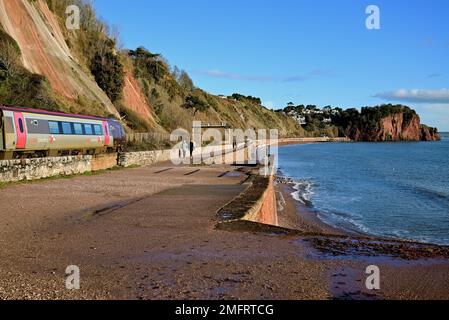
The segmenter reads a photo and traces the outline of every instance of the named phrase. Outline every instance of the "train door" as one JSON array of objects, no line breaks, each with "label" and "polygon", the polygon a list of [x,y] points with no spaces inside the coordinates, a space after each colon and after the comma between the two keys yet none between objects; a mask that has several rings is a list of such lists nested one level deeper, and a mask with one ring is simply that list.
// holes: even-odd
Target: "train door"
[{"label": "train door", "polygon": [[103,121],[103,131],[105,138],[104,144],[105,146],[109,146],[110,139],[110,135],[108,126],[108,122],[107,121]]},{"label": "train door", "polygon": [[25,123],[23,115],[21,112],[14,112],[14,117],[16,133],[16,138],[17,136],[16,143],[16,149],[25,149],[26,145],[26,139],[27,139],[25,127]]}]

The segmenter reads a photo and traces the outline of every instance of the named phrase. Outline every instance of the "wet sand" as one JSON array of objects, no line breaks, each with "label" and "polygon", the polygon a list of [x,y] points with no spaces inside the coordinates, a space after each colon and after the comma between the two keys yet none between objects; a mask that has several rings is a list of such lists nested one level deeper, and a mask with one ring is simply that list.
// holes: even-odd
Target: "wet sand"
[{"label": "wet sand", "polygon": [[[247,177],[228,166],[175,168],[166,165],[117,171],[98,175],[14,185],[0,191],[0,292],[0,299],[305,299],[327,299],[325,266],[315,262],[302,260],[297,254],[304,252],[302,243],[269,234],[259,234],[243,232],[232,233],[215,229],[218,209],[230,201],[246,188],[241,184]],[[68,265],[78,265],[81,271],[81,290],[71,291],[65,289],[65,270]],[[228,171],[234,173],[222,175]]]},{"label": "wet sand", "polygon": [[[421,256],[423,251],[414,252],[414,244],[407,242],[393,242],[395,246],[412,246],[411,253],[403,255],[394,250],[384,247],[384,243],[389,245],[389,239],[382,239],[363,234],[353,233],[338,229],[328,225],[321,221],[314,210],[298,202],[291,196],[294,191],[292,185],[279,183],[276,187],[278,194],[278,198],[284,199],[282,208],[278,215],[281,226],[301,231],[310,235],[304,235],[303,240],[309,243],[312,254],[309,258],[320,260],[324,263],[331,261],[337,263],[332,270],[329,280],[329,289],[334,299],[369,299],[409,299],[414,300],[441,299],[445,300],[449,299],[449,258],[447,254],[449,248],[431,245],[427,249],[424,244],[424,254],[428,250],[441,249],[443,253],[428,257]],[[360,239],[365,239],[365,237],[379,245],[382,250],[375,252],[367,250],[363,244],[349,249],[345,247],[339,250],[334,250],[336,246],[333,241]],[[365,270],[368,265],[375,265],[380,268],[381,276],[381,290],[376,291],[367,290],[365,284],[366,277]],[[319,246],[324,243],[324,250]],[[320,239],[319,245],[314,241]]]}]

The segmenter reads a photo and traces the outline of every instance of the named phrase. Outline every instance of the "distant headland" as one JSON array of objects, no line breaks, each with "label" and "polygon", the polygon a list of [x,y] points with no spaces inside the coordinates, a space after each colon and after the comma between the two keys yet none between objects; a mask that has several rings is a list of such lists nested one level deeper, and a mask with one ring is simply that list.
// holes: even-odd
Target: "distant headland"
[{"label": "distant headland", "polygon": [[353,108],[345,110],[338,108],[334,108],[327,106],[321,109],[314,105],[305,106],[301,105],[296,106],[291,103],[286,108],[277,111],[285,114],[296,119],[306,132],[312,135],[327,135],[332,137],[343,136],[355,141],[379,142],[392,141],[437,141],[441,139],[440,135],[437,128],[432,128],[422,124],[419,116],[416,111],[407,106],[387,104],[373,107],[365,107],[360,110]]}]

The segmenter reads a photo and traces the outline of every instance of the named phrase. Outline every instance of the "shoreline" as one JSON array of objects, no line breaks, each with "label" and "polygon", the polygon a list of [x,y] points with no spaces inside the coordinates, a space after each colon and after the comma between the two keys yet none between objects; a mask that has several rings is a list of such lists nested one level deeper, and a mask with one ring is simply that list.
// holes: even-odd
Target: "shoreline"
[{"label": "shoreline", "polygon": [[[146,300],[175,299],[270,300],[389,299],[447,299],[449,295],[449,248],[421,247],[409,249],[405,244],[385,242],[379,245],[377,239],[348,235],[333,229],[318,220],[314,213],[306,208],[298,215],[296,202],[289,194],[289,186],[276,183],[274,193],[285,200],[274,203],[284,209],[278,211],[279,227],[247,221],[228,222],[218,227],[219,219],[218,212],[247,190],[248,177],[245,170],[227,165],[173,167],[169,162],[127,170],[112,171],[104,174],[13,186],[2,190],[0,218],[7,223],[0,225],[0,240],[4,245],[1,250],[7,258],[0,261],[0,299],[142,299]],[[65,268],[73,264],[80,266],[82,274],[82,290],[69,292],[64,288]],[[382,273],[382,291],[370,291],[365,289],[366,267],[373,264],[378,265]],[[18,208],[14,203],[19,193],[24,205]],[[43,195],[54,194],[55,202],[49,203]],[[77,196],[78,205],[71,208],[74,192]],[[258,192],[264,192],[264,183]]]},{"label": "shoreline", "polygon": [[[331,230],[331,233],[335,233],[350,236],[369,237],[367,238],[379,239],[383,241],[392,241],[422,245],[437,246],[445,248],[449,248],[449,245],[446,245],[430,242],[419,241],[411,239],[401,238],[397,238],[373,234],[356,229],[350,230],[349,229],[333,225],[330,223],[326,222],[319,217],[320,212],[308,204],[294,198],[293,193],[298,192],[295,187],[301,180],[300,178],[298,181],[294,178],[287,175],[280,168],[275,175],[275,180],[278,184],[283,185],[283,194],[284,198],[291,199],[295,204],[297,214],[307,218],[310,222],[323,229]],[[316,142],[303,142],[280,144],[282,146],[302,145],[320,143],[315,141]],[[307,199],[304,201],[312,203]]]},{"label": "shoreline", "polygon": [[313,246],[325,254],[329,253],[335,255],[350,256],[355,259],[363,259],[364,256],[377,257],[399,258],[404,260],[413,261],[419,261],[423,259],[442,258],[449,258],[449,246],[442,245],[431,243],[418,242],[411,240],[389,238],[366,233],[347,230],[334,226],[325,222],[318,217],[318,212],[296,200],[292,195],[295,190],[292,185],[294,183],[277,182],[275,185],[277,199],[282,201],[284,205],[282,210],[278,210],[279,226],[298,231],[305,236],[313,238],[312,240]]},{"label": "shoreline", "polygon": [[318,217],[317,212],[293,198],[292,194],[295,190],[292,184],[289,183],[275,182],[275,188],[277,192],[277,196],[282,196],[285,204],[283,209],[278,211],[279,215],[283,217],[280,223],[282,226],[287,227],[305,232],[334,234],[337,235],[347,235],[344,231],[325,223]]},{"label": "shoreline", "polygon": [[[374,256],[361,250],[367,245],[343,253],[342,243],[354,239],[360,243],[369,240],[335,233],[313,219],[313,215],[298,216],[294,202],[285,190],[284,209],[279,212],[279,227],[275,228],[257,223],[228,224],[235,229],[217,229],[217,211],[245,191],[246,174],[228,166],[174,167],[169,164],[110,172],[100,175],[13,186],[4,190],[0,205],[5,207],[0,216],[7,223],[0,226],[0,240],[4,245],[1,250],[8,257],[0,262],[0,299],[142,299],[146,300],[173,299],[199,300],[203,299],[246,300],[282,299],[287,300],[365,299],[447,299],[449,295],[449,260],[406,260],[382,255],[373,247]],[[68,291],[64,289],[65,269],[70,264],[80,265],[83,276],[81,291]],[[364,285],[366,266],[374,264],[382,269],[382,292],[367,291]],[[28,195],[21,209],[10,200],[18,195]],[[75,208],[66,205],[73,202],[73,190],[84,190],[77,193],[79,205]],[[55,203],[50,203],[42,196],[49,193],[56,194]],[[432,282],[419,278],[424,271]],[[109,181],[109,189],[103,189],[104,182]],[[435,247],[435,256],[442,255]],[[236,173],[231,175],[222,174],[231,171]],[[36,203],[41,209],[35,211]],[[277,184],[276,191],[282,191]]]}]

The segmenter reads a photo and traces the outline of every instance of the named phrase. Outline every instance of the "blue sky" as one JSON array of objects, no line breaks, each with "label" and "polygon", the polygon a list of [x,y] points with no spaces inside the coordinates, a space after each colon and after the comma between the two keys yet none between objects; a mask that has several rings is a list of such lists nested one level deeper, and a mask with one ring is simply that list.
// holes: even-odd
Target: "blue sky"
[{"label": "blue sky", "polygon": [[[171,64],[187,71],[198,87],[215,94],[231,94],[235,92],[261,97],[267,107],[281,108],[291,101],[298,104],[334,105],[345,108],[379,104],[387,102],[408,104],[419,112],[423,122],[449,132],[449,18],[449,0],[314,0],[192,0],[188,1],[176,0],[155,1],[151,0],[94,0],[99,17],[119,29],[123,45],[127,48],[134,48],[143,45],[153,52],[162,53]],[[380,8],[381,30],[369,30],[365,27],[366,7],[373,4]]]}]

